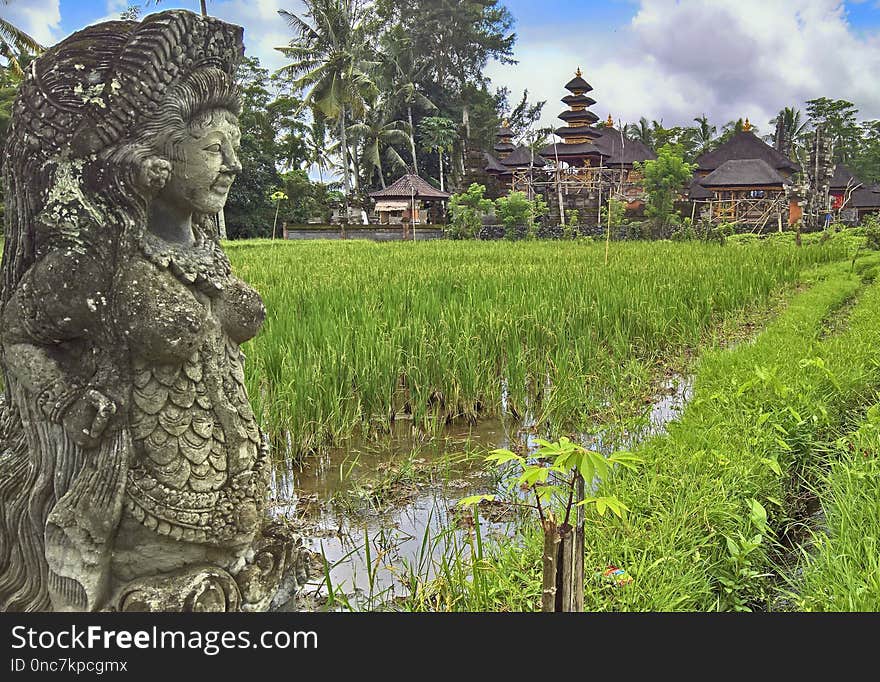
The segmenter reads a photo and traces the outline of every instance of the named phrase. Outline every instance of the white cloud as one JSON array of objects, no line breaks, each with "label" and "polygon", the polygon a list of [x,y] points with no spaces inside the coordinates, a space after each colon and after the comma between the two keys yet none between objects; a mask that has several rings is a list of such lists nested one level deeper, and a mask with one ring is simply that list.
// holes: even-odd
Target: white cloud
[{"label": "white cloud", "polygon": [[208,8],[211,15],[245,27],[244,41],[247,55],[258,57],[263,67],[273,71],[285,65],[287,60],[275,47],[286,46],[293,36],[284,19],[277,13],[281,8],[294,13],[302,12],[302,3],[297,0],[226,0],[211,2]]},{"label": "white cloud", "polygon": [[784,105],[804,108],[804,100],[822,96],[852,100],[865,118],[880,118],[880,36],[859,37],[847,22],[843,3],[835,0],[643,0],[629,24],[612,32],[612,27],[586,23],[557,27],[554,40],[530,35],[528,27],[521,27],[516,56],[521,63],[515,66],[491,65],[488,73],[496,84],[510,87],[515,95],[527,87],[534,98],[549,100],[541,124],[556,126],[564,84],[579,64],[595,90],[591,95],[599,102],[592,108],[603,120],[610,111],[616,120],[633,121],[642,116],[663,121],[666,125],[689,124],[692,118],[705,112],[718,127],[729,120],[747,116],[765,132],[770,132],[768,122]]},{"label": "white cloud", "polygon": [[60,31],[60,24],[61,18],[59,0],[27,0],[13,2],[8,5],[0,5],[0,16],[27,33],[41,44],[46,45],[51,45],[63,37]]}]

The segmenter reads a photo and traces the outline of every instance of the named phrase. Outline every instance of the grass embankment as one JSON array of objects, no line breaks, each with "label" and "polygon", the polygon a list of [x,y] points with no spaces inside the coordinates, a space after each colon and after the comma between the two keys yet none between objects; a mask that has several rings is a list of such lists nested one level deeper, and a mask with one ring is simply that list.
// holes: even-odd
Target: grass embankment
[{"label": "grass embankment", "polygon": [[396,415],[407,412],[419,425],[501,413],[504,383],[510,411],[521,416],[533,410],[538,421],[574,428],[588,424],[602,406],[632,399],[650,384],[652,369],[665,358],[696,344],[709,327],[751,305],[764,305],[779,286],[796,281],[808,265],[846,257],[845,250],[832,244],[797,249],[764,244],[732,248],[700,243],[615,243],[610,266],[603,266],[604,245],[589,243],[543,242],[511,243],[438,242],[387,244],[360,242],[262,242],[226,245],[237,273],[261,291],[270,314],[262,333],[244,349],[249,357],[246,370],[250,395],[265,428],[282,443],[285,432],[291,433],[293,454],[305,453],[361,430],[385,430]]},{"label": "grass embankment", "polygon": [[836,443],[832,451],[837,457],[822,474],[816,488],[823,510],[824,526],[814,530],[813,538],[804,549],[802,577],[794,581],[794,603],[803,611],[880,611],[880,488],[880,405],[877,405],[856,430]]},{"label": "grass embankment", "polygon": [[[865,286],[880,259],[877,255],[860,260],[853,273],[848,263],[827,266],[810,289],[796,296],[786,310],[754,342],[707,354],[699,363],[694,398],[679,422],[671,425],[667,435],[647,441],[637,451],[646,461],[636,473],[620,472],[608,488],[631,509],[626,521],[588,516],[586,610],[725,610],[769,608],[780,586],[773,564],[789,550],[781,541],[803,522],[803,479],[828,459],[827,439],[846,421],[848,412],[871,401],[880,382],[880,364],[876,341],[880,323],[880,285]],[[843,462],[831,468],[828,521],[835,538],[819,546],[817,559],[808,570],[801,605],[805,608],[827,603],[856,608],[868,606],[877,593],[877,561],[878,491],[868,472],[878,469],[874,459],[859,461],[858,468]],[[455,585],[423,585],[420,595],[438,592],[432,603],[465,610],[473,608],[511,609],[535,607],[540,583],[540,541],[533,522],[520,550],[507,544],[487,551],[491,559],[481,565],[481,580]],[[635,580],[622,588],[591,580],[593,572],[609,565],[623,566]],[[825,321],[859,292],[845,328],[828,335]],[[840,563],[841,546],[855,555],[847,566]],[[838,601],[832,601],[827,590],[836,590]],[[838,587],[826,586],[834,576]],[[523,594],[533,597],[524,605]],[[422,608],[415,599],[409,606]]]}]

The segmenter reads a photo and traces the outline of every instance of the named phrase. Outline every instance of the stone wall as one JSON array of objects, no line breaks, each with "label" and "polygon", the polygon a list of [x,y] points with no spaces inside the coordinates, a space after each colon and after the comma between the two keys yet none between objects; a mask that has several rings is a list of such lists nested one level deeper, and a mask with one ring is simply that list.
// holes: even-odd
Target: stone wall
[{"label": "stone wall", "polygon": [[[347,228],[345,232],[345,239],[363,239],[375,241],[403,241],[403,226],[384,227],[378,226]],[[297,228],[289,228],[286,232],[286,238],[292,240],[315,239],[325,239],[338,240],[343,239],[342,230]],[[420,241],[439,239],[444,236],[442,228],[433,225],[421,227],[417,225],[415,229],[415,240]]]}]

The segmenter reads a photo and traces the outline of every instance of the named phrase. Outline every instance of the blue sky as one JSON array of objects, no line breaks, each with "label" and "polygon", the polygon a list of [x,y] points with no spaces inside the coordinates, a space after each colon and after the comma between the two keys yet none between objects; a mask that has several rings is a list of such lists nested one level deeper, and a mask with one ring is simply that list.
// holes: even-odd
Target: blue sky
[{"label": "blue sky", "polygon": [[[579,65],[594,88],[595,110],[603,119],[610,113],[617,121],[632,121],[643,115],[669,125],[689,123],[693,117],[705,113],[719,126],[729,120],[747,115],[765,133],[770,119],[782,106],[803,106],[804,100],[820,96],[849,99],[857,104],[864,118],[880,118],[880,0],[563,0],[505,0],[516,20],[518,65],[489,64],[487,72],[495,85],[509,87],[515,100],[527,88],[533,98],[547,100],[543,124],[552,125],[561,108],[562,86]],[[0,12],[49,44],[94,21],[118,17],[128,0],[13,0],[10,6],[0,6]],[[208,0],[210,14],[245,26],[246,49],[271,69],[283,65],[283,57],[272,49],[290,38],[277,9],[299,10],[299,0]],[[198,0],[165,1],[146,10],[179,7],[198,10]]]}]

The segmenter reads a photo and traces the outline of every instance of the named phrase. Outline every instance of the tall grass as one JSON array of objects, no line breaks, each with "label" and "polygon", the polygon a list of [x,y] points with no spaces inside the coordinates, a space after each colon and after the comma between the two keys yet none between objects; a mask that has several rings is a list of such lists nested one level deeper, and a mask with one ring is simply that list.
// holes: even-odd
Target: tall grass
[{"label": "tall grass", "polygon": [[[614,479],[612,492],[631,509],[625,522],[610,518],[592,519],[586,529],[587,610],[736,610],[772,608],[778,593],[778,559],[787,549],[784,542],[790,528],[803,525],[800,482],[807,473],[827,464],[830,441],[855,410],[876,400],[880,371],[876,342],[880,321],[880,283],[871,283],[880,259],[876,254],[860,261],[853,273],[848,262],[826,266],[810,289],[794,298],[784,313],[753,342],[703,356],[698,368],[694,396],[679,422],[669,425],[667,435],[645,442],[637,451],[646,461],[636,472],[622,472]],[[830,535],[819,535],[806,566],[797,604],[806,609],[875,609],[878,595],[876,531],[880,499],[876,482],[880,408],[871,411],[853,442],[855,452],[832,466],[823,493]],[[541,535],[525,532],[518,562],[530,569],[526,582],[532,592],[540,585]],[[622,588],[590,581],[592,572],[611,564],[624,567],[635,582]],[[502,547],[491,553],[492,575],[508,574],[512,564]],[[843,326],[837,323],[829,336],[827,322],[859,292]],[[469,611],[477,599],[457,589],[457,608]],[[495,608],[505,608],[515,596],[502,589],[495,594]]]},{"label": "tall grass", "polygon": [[269,313],[263,332],[246,347],[249,394],[264,425],[275,437],[290,432],[294,455],[308,452],[360,429],[386,429],[397,414],[410,413],[416,424],[502,412],[502,379],[508,391],[506,409],[523,416],[541,402],[540,417],[559,427],[578,425],[645,378],[646,367],[675,350],[695,343],[710,325],[750,304],[761,304],[781,285],[795,281],[805,267],[847,255],[833,245],[798,248],[765,244],[729,247],[697,243],[618,243],[611,264],[604,268],[601,244],[556,242],[496,243],[435,242],[384,244],[365,242],[254,242],[227,244],[235,271],[262,293]]}]

